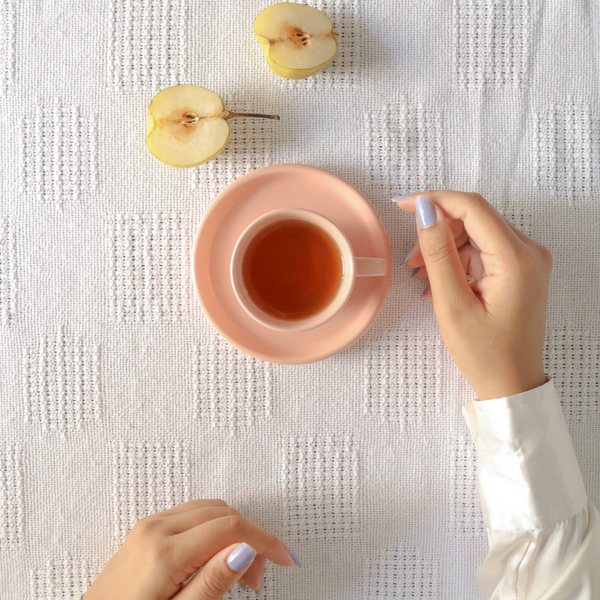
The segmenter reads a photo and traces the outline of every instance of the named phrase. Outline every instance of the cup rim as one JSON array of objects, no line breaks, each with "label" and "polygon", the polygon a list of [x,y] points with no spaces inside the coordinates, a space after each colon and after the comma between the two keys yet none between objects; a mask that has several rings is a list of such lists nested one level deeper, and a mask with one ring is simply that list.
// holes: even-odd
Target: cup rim
[{"label": "cup rim", "polygon": [[[230,278],[234,293],[238,301],[247,314],[259,323],[268,328],[283,332],[299,332],[311,330],[324,324],[332,318],[345,306],[353,290],[355,279],[355,258],[353,248],[344,232],[331,220],[318,212],[298,207],[275,209],[260,216],[249,224],[240,235],[234,247],[230,263]],[[305,319],[287,321],[270,315],[257,306],[244,288],[241,269],[242,265],[243,254],[251,241],[258,232],[271,223],[287,219],[297,219],[313,223],[330,235],[338,247],[342,263],[342,275],[339,288],[334,297],[324,308],[317,313]]]}]

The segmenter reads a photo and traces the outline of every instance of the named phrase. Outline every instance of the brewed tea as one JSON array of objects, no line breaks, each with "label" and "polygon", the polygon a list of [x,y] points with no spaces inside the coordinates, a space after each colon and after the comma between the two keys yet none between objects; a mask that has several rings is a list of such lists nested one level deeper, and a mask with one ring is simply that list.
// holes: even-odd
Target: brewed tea
[{"label": "brewed tea", "polygon": [[268,225],[257,234],[247,248],[242,261],[242,275],[244,283],[250,297],[258,307],[271,316],[285,320],[299,320],[313,316],[325,308],[335,296],[342,278],[342,262],[338,246],[328,233],[312,223],[297,219],[287,219]]}]

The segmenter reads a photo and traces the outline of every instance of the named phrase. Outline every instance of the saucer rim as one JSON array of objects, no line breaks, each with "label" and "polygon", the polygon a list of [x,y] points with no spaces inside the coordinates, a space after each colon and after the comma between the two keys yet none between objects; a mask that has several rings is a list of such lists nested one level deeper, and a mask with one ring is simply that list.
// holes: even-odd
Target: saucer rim
[{"label": "saucer rim", "polygon": [[[213,327],[226,341],[239,350],[252,357],[271,364],[292,365],[312,364],[336,355],[350,347],[364,335],[372,325],[380,313],[387,298],[391,284],[392,264],[391,247],[388,234],[378,213],[366,196],[351,183],[338,175],[326,169],[300,163],[282,163],[253,170],[237,178],[224,188],[213,200],[202,218],[195,235],[191,260],[192,279],[196,296],[204,314]],[[344,342],[344,345],[326,349],[319,353],[294,357],[290,359],[267,354],[257,351],[234,339],[221,328],[213,318],[203,301],[199,286],[196,280],[196,265],[197,248],[200,242],[202,230],[212,214],[224,197],[230,193],[232,187],[241,185],[244,180],[257,177],[257,173],[263,175],[267,172],[282,170],[291,167],[309,171],[317,171],[340,181],[343,185],[352,188],[362,199],[375,216],[385,240],[385,258],[389,265],[387,274],[383,276],[387,281],[385,288],[385,293],[380,292],[377,308],[356,334]],[[288,335],[306,334],[307,330],[300,332],[284,332]],[[347,303],[337,314],[342,314],[347,308]],[[262,325],[265,330],[269,332],[274,330]]]}]

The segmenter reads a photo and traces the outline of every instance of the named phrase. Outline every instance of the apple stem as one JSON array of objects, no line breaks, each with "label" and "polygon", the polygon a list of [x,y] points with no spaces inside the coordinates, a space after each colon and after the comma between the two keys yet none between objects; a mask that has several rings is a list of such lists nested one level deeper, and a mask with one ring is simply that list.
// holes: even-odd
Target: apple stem
[{"label": "apple stem", "polygon": [[280,120],[279,115],[271,115],[252,113],[239,113],[228,111],[224,111],[221,115],[223,119],[227,120],[232,118],[241,117],[263,118],[275,120]]}]

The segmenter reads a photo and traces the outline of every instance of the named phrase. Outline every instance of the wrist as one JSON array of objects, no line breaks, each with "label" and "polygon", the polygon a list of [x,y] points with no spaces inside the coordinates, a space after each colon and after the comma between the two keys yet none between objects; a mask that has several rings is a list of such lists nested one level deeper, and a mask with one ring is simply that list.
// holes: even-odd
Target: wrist
[{"label": "wrist", "polygon": [[531,374],[526,374],[507,376],[499,375],[491,379],[475,384],[471,384],[477,396],[476,401],[482,401],[511,396],[532,390],[546,383],[547,378],[542,368]]}]

